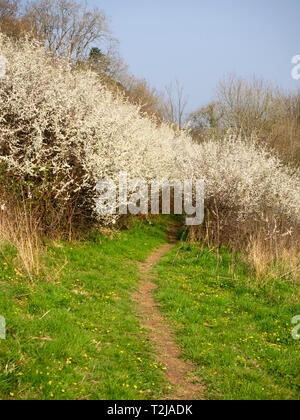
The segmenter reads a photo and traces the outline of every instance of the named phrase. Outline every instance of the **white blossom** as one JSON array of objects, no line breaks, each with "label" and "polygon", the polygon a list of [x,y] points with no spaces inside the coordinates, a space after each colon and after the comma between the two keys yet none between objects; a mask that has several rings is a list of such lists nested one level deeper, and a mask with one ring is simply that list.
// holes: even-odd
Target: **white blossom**
[{"label": "white blossom", "polygon": [[[167,124],[158,125],[150,119],[141,115],[138,107],[130,104],[122,97],[115,98],[100,82],[96,74],[90,71],[75,71],[65,60],[53,60],[39,43],[29,40],[16,43],[0,35],[0,55],[6,57],[6,77],[0,80],[0,160],[14,176],[39,179],[49,172],[52,176],[51,181],[46,181],[38,188],[51,190],[56,200],[69,201],[74,193],[82,194],[88,205],[97,198],[96,185],[99,180],[110,178],[117,183],[120,172],[126,171],[129,177],[144,179],[149,182],[154,179],[205,179],[207,200],[214,199],[235,211],[237,221],[252,217],[263,221],[268,209],[276,217],[288,217],[292,223],[299,223],[300,195],[300,172],[284,167],[278,158],[271,155],[260,146],[244,140],[233,134],[229,134],[221,141],[210,139],[201,144],[194,144],[187,131],[179,131]],[[115,222],[117,215],[108,219],[109,224]]]}]

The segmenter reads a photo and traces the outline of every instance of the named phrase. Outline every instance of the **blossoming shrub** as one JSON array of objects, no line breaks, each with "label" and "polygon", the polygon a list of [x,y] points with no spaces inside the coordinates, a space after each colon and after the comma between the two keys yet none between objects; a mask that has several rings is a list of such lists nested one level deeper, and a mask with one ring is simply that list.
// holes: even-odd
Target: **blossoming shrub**
[{"label": "blossoming shrub", "polygon": [[300,194],[300,173],[283,166],[278,158],[267,153],[264,149],[233,134],[228,134],[222,141],[208,140],[201,144],[193,144],[188,132],[176,130],[168,124],[159,125],[146,116],[142,116],[138,107],[127,103],[124,97],[114,97],[100,82],[96,74],[88,70],[76,70],[64,60],[53,60],[39,43],[29,40],[14,42],[0,35],[0,54],[7,59],[6,76],[0,80],[0,155],[2,196],[13,190],[20,200],[25,199],[34,205],[45,227],[51,229],[57,225],[68,226],[75,222],[95,217],[95,205],[97,197],[95,186],[100,179],[109,178],[117,181],[120,171],[126,171],[131,178],[158,179],[176,179],[201,178],[206,181],[207,199],[206,204],[207,212],[206,227],[218,241],[243,238],[248,239],[260,226],[271,235],[288,235],[294,232],[299,224]]},{"label": "blossoming shrub", "polygon": [[286,238],[296,232],[299,227],[300,215],[300,175],[298,170],[283,165],[278,157],[272,155],[255,141],[245,141],[235,134],[229,134],[220,141],[209,140],[197,146],[197,151],[192,162],[196,176],[205,179],[207,191],[206,196],[206,207],[210,212],[211,219],[206,220],[208,224],[214,222],[218,224],[218,229],[213,231],[228,242],[236,239],[240,242],[241,236],[248,237],[255,234],[263,227],[267,237],[274,237],[277,233]]},{"label": "blossoming shrub", "polygon": [[186,154],[187,144],[185,134],[176,132],[165,123],[158,127],[154,122],[141,116],[138,107],[130,105],[121,98],[116,100],[100,83],[96,75],[90,71],[73,71],[71,66],[64,60],[54,62],[44,49],[36,43],[27,41],[14,43],[1,36],[0,41],[0,53],[7,58],[7,70],[6,77],[0,80],[0,161],[14,183],[26,189],[26,194],[43,204],[45,212],[51,208],[57,219],[67,212],[72,213],[69,207],[72,202],[75,208],[90,215],[93,208],[95,195],[95,185],[100,179],[107,178],[117,179],[120,171],[126,171],[133,177],[151,179],[157,176],[169,178],[172,174],[181,175],[178,156]]},{"label": "blossoming shrub", "polygon": [[257,143],[244,140],[233,134],[229,134],[220,141],[208,140],[200,145],[194,157],[193,166],[196,176],[204,178],[206,182],[206,215],[204,225],[199,229],[190,231],[190,236],[192,240],[204,239],[211,244],[215,245],[228,244],[234,249],[246,249],[246,258],[251,264],[258,279],[264,279],[289,276],[292,280],[299,281],[300,247],[300,180],[299,171],[282,165],[280,159],[272,155]]}]

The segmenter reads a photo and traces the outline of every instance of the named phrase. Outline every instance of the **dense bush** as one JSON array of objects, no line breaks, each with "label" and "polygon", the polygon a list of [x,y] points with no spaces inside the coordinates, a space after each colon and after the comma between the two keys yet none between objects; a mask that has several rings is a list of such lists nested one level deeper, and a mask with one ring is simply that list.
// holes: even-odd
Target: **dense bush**
[{"label": "dense bush", "polygon": [[284,215],[292,220],[300,218],[299,210],[300,206],[299,170],[284,166],[278,157],[272,155],[257,143],[251,141],[247,142],[236,135],[228,133],[222,140],[216,141],[209,140],[197,146],[197,154],[194,158],[193,165],[197,177],[205,179],[207,188],[207,199],[216,199],[227,208],[235,209],[238,213],[238,221],[250,217],[255,220],[260,220],[263,213],[271,213],[278,218]]},{"label": "dense bush", "polygon": [[74,220],[79,217],[93,218],[96,195],[95,186],[100,179],[109,177],[117,181],[120,171],[127,171],[132,178],[154,179],[195,178],[205,179],[207,187],[207,209],[218,216],[219,236],[230,223],[232,236],[247,219],[253,226],[276,227],[281,226],[278,232],[282,235],[299,225],[300,193],[299,173],[282,165],[279,159],[252,142],[240,138],[234,134],[229,134],[221,141],[206,140],[201,144],[194,144],[187,132],[176,130],[168,124],[160,124],[141,114],[139,108],[126,102],[124,97],[114,97],[100,82],[96,74],[87,70],[74,70],[70,64],[63,60],[55,60],[37,43],[30,40],[15,42],[0,36],[0,53],[7,58],[7,76],[0,80],[0,160],[2,167],[2,195],[8,195],[4,188],[13,188],[39,207],[40,218],[45,220],[46,225]]},{"label": "dense bush", "polygon": [[95,195],[94,187],[100,179],[108,177],[116,179],[120,171],[126,171],[133,177],[151,179],[157,176],[169,178],[173,174],[180,176],[181,171],[176,169],[181,161],[177,156],[186,156],[186,136],[181,132],[176,132],[166,124],[157,127],[155,122],[141,116],[138,107],[125,103],[123,99],[115,99],[110,92],[101,85],[96,74],[90,71],[73,71],[69,63],[63,60],[54,61],[40,45],[29,41],[14,43],[1,36],[0,41],[0,53],[7,58],[7,73],[5,78],[0,81],[0,105],[1,109],[0,126],[0,160],[15,183],[25,185],[27,196],[35,197],[40,201],[45,198],[47,208],[55,206],[61,214],[72,203],[90,213],[93,208]]},{"label": "dense bush", "polygon": [[300,205],[300,175],[299,170],[282,164],[279,158],[269,152],[254,139],[247,141],[234,134],[228,133],[221,141],[207,140],[198,146],[192,163],[196,177],[204,179],[206,184],[206,207],[207,211],[206,226],[209,234],[217,243],[248,244],[250,239],[255,239],[259,236],[272,247],[279,240],[285,243],[299,239]]}]

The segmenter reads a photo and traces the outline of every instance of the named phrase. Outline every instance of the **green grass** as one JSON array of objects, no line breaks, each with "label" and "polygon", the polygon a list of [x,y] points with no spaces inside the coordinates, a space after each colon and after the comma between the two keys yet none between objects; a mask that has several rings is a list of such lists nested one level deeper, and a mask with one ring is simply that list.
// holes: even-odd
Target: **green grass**
[{"label": "green grass", "polygon": [[[169,224],[174,222],[169,218],[156,218],[151,221],[137,221],[131,229],[120,232],[110,239],[98,233],[89,234],[86,238],[72,243],[62,242],[49,243],[43,258],[44,274],[32,283],[16,266],[16,253],[14,249],[1,246],[4,257],[0,263],[0,315],[5,317],[7,325],[7,340],[0,340],[0,399],[83,399],[134,400],[163,398],[170,390],[164,376],[164,367],[159,364],[145,330],[141,329],[131,294],[138,286],[139,276],[136,261],[143,261],[156,248],[166,242],[166,232]],[[180,242],[154,269],[158,286],[156,297],[161,303],[161,308],[176,331],[176,340],[182,349],[183,357],[194,362],[197,374],[205,386],[205,398],[211,399],[300,399],[300,364],[299,341],[293,340],[291,319],[300,313],[299,286],[286,280],[270,279],[261,283],[252,277],[248,267],[237,256],[222,248],[219,260],[213,250]]]},{"label": "green grass", "polygon": [[2,259],[0,271],[0,314],[7,320],[7,340],[0,340],[0,399],[142,399],[159,398],[166,389],[162,367],[157,361],[145,331],[141,329],[130,294],[138,285],[138,271],[135,261],[143,261],[152,250],[166,241],[166,218],[162,224],[157,218],[155,223],[137,222],[132,229],[120,233],[112,240],[96,233],[79,242],[49,244],[44,260],[47,275],[31,283],[14,265],[14,250],[5,249],[6,261]]},{"label": "green grass", "polygon": [[252,278],[247,267],[235,256],[225,249],[221,251],[219,263],[215,253],[195,245],[180,244],[162,259],[155,270],[159,287],[156,297],[162,305],[162,309],[170,323],[175,327],[178,344],[182,347],[184,358],[191,360],[195,363],[198,375],[206,387],[205,395],[206,399],[257,399],[300,399],[300,343],[292,338],[291,332],[294,327],[291,323],[291,319],[300,313],[299,285],[289,283],[284,280],[271,279],[263,284]]}]

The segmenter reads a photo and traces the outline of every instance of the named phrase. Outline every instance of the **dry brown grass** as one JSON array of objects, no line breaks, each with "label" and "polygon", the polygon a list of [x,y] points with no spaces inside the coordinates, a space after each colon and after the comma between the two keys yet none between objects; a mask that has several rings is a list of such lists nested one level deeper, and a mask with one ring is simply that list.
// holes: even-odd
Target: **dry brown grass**
[{"label": "dry brown grass", "polygon": [[271,278],[283,278],[289,281],[296,282],[300,282],[300,258],[299,245],[295,238],[293,242],[288,245],[284,239],[278,239],[272,242],[262,235],[260,233],[250,241],[247,252],[246,257],[251,264],[255,271],[256,277],[260,280]]},{"label": "dry brown grass", "polygon": [[237,223],[233,215],[218,206],[216,202],[207,203],[205,222],[201,227],[194,227],[189,229],[189,241],[194,243],[199,242],[206,244],[218,252],[219,248],[224,245],[235,251],[241,252],[245,261],[251,266],[258,281],[262,283],[267,282],[271,279],[281,278],[296,283],[300,281],[300,243],[299,226],[294,225],[292,230],[286,220],[266,224],[256,223],[252,220]]},{"label": "dry brown grass", "polygon": [[40,254],[42,245],[38,221],[24,203],[20,204],[16,203],[14,206],[6,204],[4,208],[0,211],[0,249],[5,259],[5,245],[11,245],[17,250],[16,265],[24,271],[30,279],[39,275],[41,271]]}]

